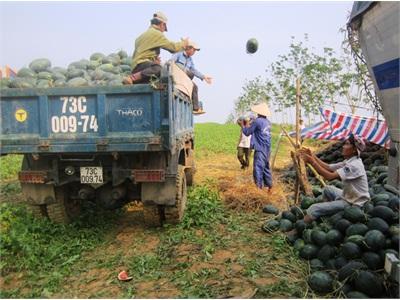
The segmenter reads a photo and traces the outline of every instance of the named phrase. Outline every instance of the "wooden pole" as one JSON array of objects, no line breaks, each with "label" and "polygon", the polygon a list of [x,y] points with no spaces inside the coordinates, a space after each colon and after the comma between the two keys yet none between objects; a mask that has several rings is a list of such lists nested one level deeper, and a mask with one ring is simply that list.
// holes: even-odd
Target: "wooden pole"
[{"label": "wooden pole", "polygon": [[300,146],[300,126],[299,122],[300,118],[300,92],[301,94],[300,87],[300,78],[297,78],[296,83],[296,144],[299,148]]},{"label": "wooden pole", "polygon": [[276,159],[280,144],[283,134],[282,135],[282,131],[278,139],[276,149],[273,157],[271,166],[271,170],[274,171],[274,168]]},{"label": "wooden pole", "polygon": [[[307,163],[307,165],[311,170],[314,174],[316,178],[320,181],[321,184],[324,188],[326,185],[326,184],[323,179],[317,171],[313,168],[311,164]],[[281,125],[281,128],[284,134],[288,139],[292,146],[296,149],[297,149],[295,142],[293,140],[287,132]]]}]

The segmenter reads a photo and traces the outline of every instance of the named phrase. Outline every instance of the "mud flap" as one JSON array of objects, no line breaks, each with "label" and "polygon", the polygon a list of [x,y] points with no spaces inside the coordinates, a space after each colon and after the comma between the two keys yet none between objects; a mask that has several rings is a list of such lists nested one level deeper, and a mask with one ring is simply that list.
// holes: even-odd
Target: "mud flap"
[{"label": "mud flap", "polygon": [[176,200],[176,177],[167,177],[165,182],[152,182],[142,183],[141,192],[141,197],[143,204],[148,205],[174,205]]},{"label": "mud flap", "polygon": [[43,184],[21,183],[21,188],[26,200],[26,203],[33,205],[38,205],[51,204],[56,202],[54,186],[53,185]]}]

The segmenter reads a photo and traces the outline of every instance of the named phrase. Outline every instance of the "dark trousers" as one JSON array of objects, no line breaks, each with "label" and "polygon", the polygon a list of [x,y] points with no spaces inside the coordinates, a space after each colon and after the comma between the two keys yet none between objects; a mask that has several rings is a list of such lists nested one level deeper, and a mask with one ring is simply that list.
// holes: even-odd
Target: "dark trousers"
[{"label": "dark trousers", "polygon": [[237,157],[239,161],[241,164],[242,168],[246,168],[249,166],[249,162],[251,154],[251,150],[250,148],[238,147],[237,148]]},{"label": "dark trousers", "polygon": [[254,152],[253,171],[253,177],[256,184],[258,188],[267,187],[271,188],[272,186],[272,176],[269,163],[269,152],[257,151]]},{"label": "dark trousers", "polygon": [[[193,82],[192,99],[193,106],[193,110],[197,110],[201,107],[199,107],[198,90],[198,86]],[[191,80],[193,80],[194,76],[194,74],[192,72],[188,71],[186,71],[186,73]]]},{"label": "dark trousers", "polygon": [[141,80],[134,82],[137,83],[147,83],[149,82],[151,77],[155,77],[159,78],[161,73],[161,69],[162,69],[161,65],[153,62],[148,61],[150,62],[147,62],[141,63],[136,66],[132,72],[132,74],[134,74],[138,72],[140,72],[142,76]]}]

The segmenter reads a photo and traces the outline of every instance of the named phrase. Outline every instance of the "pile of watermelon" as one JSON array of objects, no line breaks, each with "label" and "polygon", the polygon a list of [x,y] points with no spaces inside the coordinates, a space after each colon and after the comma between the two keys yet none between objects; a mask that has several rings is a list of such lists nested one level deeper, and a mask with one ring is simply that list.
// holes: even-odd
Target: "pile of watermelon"
[{"label": "pile of watermelon", "polygon": [[[309,286],[316,292],[322,294],[333,293],[337,296],[344,296],[348,298],[383,298],[394,297],[399,298],[399,287],[397,283],[388,279],[384,271],[384,265],[386,254],[391,254],[398,258],[399,254],[400,233],[399,216],[399,191],[394,187],[387,184],[388,169],[386,165],[384,150],[375,145],[369,144],[367,151],[362,156],[369,182],[371,200],[361,208],[354,206],[346,209],[333,215],[321,218],[311,224],[306,224],[303,220],[307,208],[313,204],[322,201],[322,189],[317,184],[317,179],[310,177],[310,182],[314,184],[312,197],[302,195],[300,206],[293,206],[287,211],[280,212],[274,207],[268,204],[262,211],[276,216],[268,220],[261,226],[263,230],[268,233],[278,230],[285,232],[296,229],[297,235],[288,235],[287,240],[293,246],[300,257],[309,261],[311,273],[308,279]],[[343,144],[339,142],[317,156],[328,163],[332,163],[343,160],[340,151]],[[327,183],[342,188],[342,184],[338,179]],[[287,175],[292,174],[293,170],[288,170]]]},{"label": "pile of watermelon", "polygon": [[39,88],[62,87],[99,86],[109,86],[122,85],[123,77],[131,73],[131,65],[132,59],[122,50],[117,53],[112,53],[107,56],[101,53],[95,53],[91,55],[89,59],[82,59],[78,61],[70,63],[67,68],[53,67],[50,61],[46,58],[36,59],[30,63],[28,67],[21,68],[17,73],[16,78],[4,78],[0,80],[0,86],[2,89],[9,88]]}]

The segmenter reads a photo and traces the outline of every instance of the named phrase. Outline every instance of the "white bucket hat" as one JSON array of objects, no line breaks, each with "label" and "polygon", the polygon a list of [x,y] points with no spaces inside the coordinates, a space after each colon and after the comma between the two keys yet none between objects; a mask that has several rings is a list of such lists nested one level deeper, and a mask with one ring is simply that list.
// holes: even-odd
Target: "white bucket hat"
[{"label": "white bucket hat", "polygon": [[198,51],[200,50],[200,49],[198,45],[198,44],[191,40],[189,40],[188,45],[188,47],[191,47]]},{"label": "white bucket hat", "polygon": [[251,110],[256,113],[263,116],[270,117],[271,115],[271,113],[267,104],[268,103],[263,102],[263,103],[258,104],[251,107]]}]

